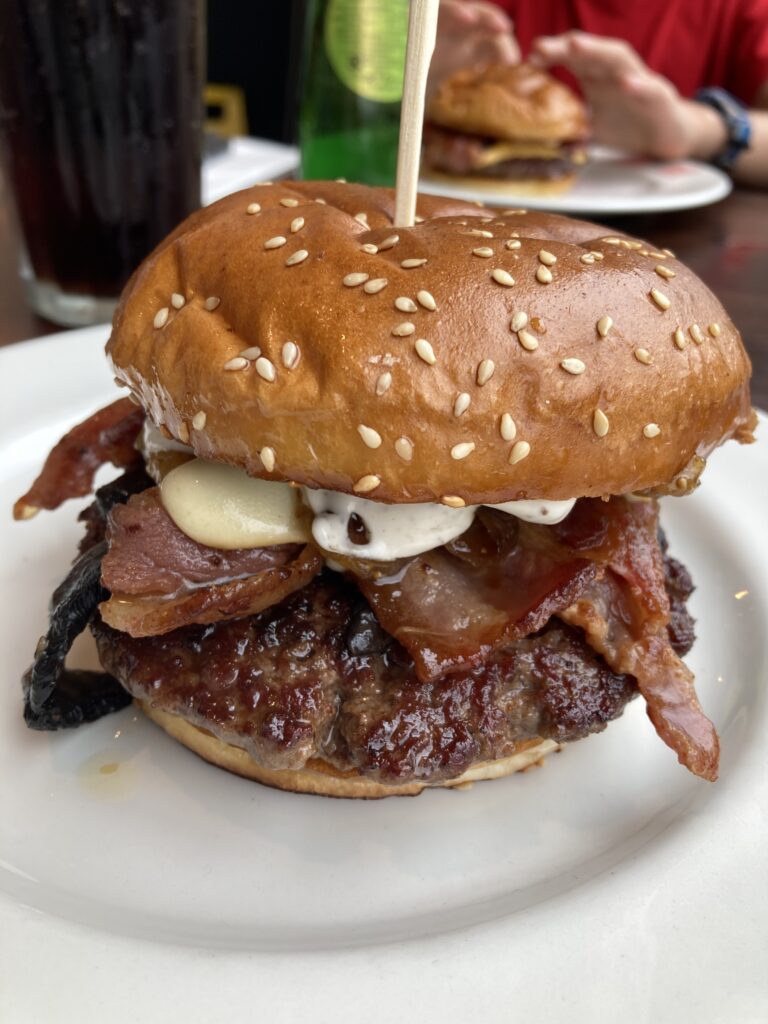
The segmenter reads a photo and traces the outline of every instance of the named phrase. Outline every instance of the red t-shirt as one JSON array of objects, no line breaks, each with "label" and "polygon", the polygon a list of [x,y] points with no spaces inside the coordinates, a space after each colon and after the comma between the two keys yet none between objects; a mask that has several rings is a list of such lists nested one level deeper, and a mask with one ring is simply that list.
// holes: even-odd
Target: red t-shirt
[{"label": "red t-shirt", "polygon": [[651,68],[673,82],[683,96],[690,97],[702,86],[721,86],[748,104],[752,103],[759,87],[768,81],[768,0],[493,0],[514,19],[515,34],[525,57],[533,40],[542,35],[555,35],[575,28],[598,35],[623,39],[630,43]]}]

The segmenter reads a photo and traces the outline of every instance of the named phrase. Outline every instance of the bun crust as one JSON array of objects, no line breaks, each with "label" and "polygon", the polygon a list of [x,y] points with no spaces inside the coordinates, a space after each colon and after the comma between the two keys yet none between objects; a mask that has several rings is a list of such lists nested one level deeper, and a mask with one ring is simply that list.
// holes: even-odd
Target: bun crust
[{"label": "bun crust", "polygon": [[584,138],[587,133],[587,120],[584,105],[572,90],[544,71],[527,64],[513,65],[490,64],[486,66],[460,70],[441,83],[427,111],[427,119],[441,126],[465,133],[503,140],[532,140],[556,143]]},{"label": "bun crust", "polygon": [[416,796],[426,788],[464,788],[477,781],[498,778],[523,770],[541,762],[545,755],[560,748],[554,740],[532,740],[521,743],[514,754],[499,760],[475,764],[457,778],[436,783],[413,782],[401,784],[384,784],[353,772],[341,772],[323,760],[313,759],[302,770],[276,770],[263,767],[241,748],[226,744],[209,733],[177,716],[152,707],[148,702],[138,701],[138,705],[147,716],[175,739],[211,764],[265,785],[291,792],[338,797],[372,799],[394,796]]},{"label": "bun crust", "polygon": [[[234,194],[188,218],[139,268],[124,292],[107,348],[116,376],[133,390],[153,421],[203,457],[235,464],[255,476],[350,492],[386,502],[495,503],[524,498],[562,499],[668,487],[730,435],[745,437],[752,421],[748,385],[750,365],[738,332],[715,297],[697,276],[665,252],[591,224],[554,215],[516,210],[499,214],[476,205],[421,195],[415,227],[392,229],[393,192],[339,183],[283,182]],[[364,290],[376,279],[387,283],[375,293]]]}]

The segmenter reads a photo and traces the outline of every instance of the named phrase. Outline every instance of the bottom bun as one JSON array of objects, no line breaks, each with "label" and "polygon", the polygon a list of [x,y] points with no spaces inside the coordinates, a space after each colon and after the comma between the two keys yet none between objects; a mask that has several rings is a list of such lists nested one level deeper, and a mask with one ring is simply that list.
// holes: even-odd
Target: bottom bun
[{"label": "bottom bun", "polygon": [[578,176],[576,173],[556,179],[536,178],[505,179],[476,175],[453,175],[430,170],[423,173],[422,177],[424,181],[429,181],[496,194],[501,198],[507,197],[513,199],[518,196],[551,196],[563,194],[571,189]]},{"label": "bottom bun", "polygon": [[243,749],[220,740],[210,733],[177,716],[153,707],[147,701],[137,701],[138,705],[147,716],[175,739],[213,765],[268,786],[292,792],[337,797],[371,799],[392,796],[416,796],[426,788],[465,788],[477,781],[499,778],[538,764],[545,755],[560,748],[559,744],[550,739],[535,739],[519,743],[513,754],[497,760],[476,763],[455,779],[432,782],[413,781],[401,784],[385,784],[361,775],[355,771],[342,771],[322,759],[310,759],[304,768],[296,770],[277,770],[263,767]]}]

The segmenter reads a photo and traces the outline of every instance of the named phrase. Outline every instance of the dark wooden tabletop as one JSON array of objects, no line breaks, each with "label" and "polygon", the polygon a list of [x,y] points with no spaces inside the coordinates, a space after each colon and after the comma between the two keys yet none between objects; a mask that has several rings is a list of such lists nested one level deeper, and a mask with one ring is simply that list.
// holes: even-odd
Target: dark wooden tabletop
[{"label": "dark wooden tabletop", "polygon": [[[688,211],[627,217],[610,221],[610,226],[645,238],[658,247],[667,247],[699,274],[719,297],[741,331],[754,365],[753,402],[768,410],[768,193],[738,189],[729,197],[716,205]],[[27,308],[17,275],[17,247],[6,196],[0,186],[0,346],[60,329],[38,318]]]}]

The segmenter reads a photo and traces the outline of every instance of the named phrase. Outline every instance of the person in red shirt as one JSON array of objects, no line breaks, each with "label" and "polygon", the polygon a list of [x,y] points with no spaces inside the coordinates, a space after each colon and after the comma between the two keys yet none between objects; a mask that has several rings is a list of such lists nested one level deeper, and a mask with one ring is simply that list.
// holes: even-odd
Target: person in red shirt
[{"label": "person in red shirt", "polygon": [[570,72],[590,106],[594,140],[661,159],[689,157],[718,162],[727,167],[737,180],[754,185],[768,186],[768,0],[603,0],[441,0],[437,42],[431,75],[434,82],[463,66],[489,61],[516,62],[521,59]]}]

